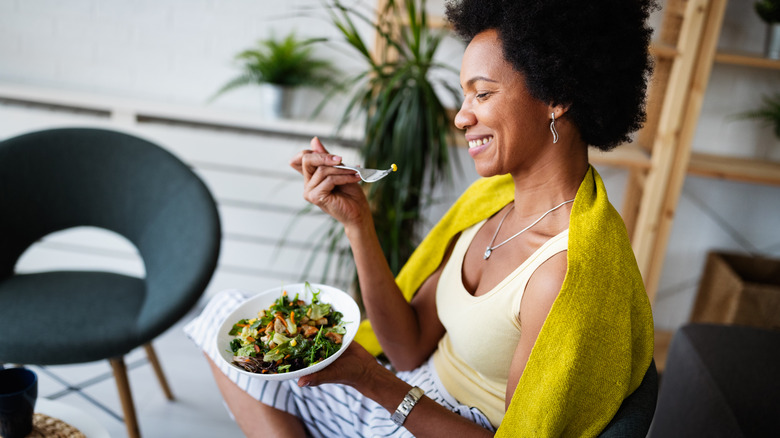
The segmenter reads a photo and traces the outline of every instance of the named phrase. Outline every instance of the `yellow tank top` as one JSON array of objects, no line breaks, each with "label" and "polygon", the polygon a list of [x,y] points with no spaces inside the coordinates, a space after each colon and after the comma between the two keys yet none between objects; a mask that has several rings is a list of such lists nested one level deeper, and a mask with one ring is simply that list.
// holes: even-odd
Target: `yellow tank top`
[{"label": "yellow tank top", "polygon": [[462,268],[464,256],[474,236],[484,223],[484,219],[463,232],[458,240],[438,282],[436,294],[437,313],[447,331],[433,354],[433,363],[442,383],[449,393],[461,403],[480,409],[497,428],[505,413],[505,397],[510,365],[521,334],[519,315],[522,296],[529,278],[542,263],[557,253],[567,250],[568,238],[568,229],[551,238],[489,292],[477,297],[470,294],[462,284]]}]

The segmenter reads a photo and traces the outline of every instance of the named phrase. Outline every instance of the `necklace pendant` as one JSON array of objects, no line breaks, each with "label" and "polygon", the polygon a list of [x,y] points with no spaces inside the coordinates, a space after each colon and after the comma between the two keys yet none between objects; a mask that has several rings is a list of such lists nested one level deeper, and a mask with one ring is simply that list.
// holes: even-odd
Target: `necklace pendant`
[{"label": "necklace pendant", "polygon": [[483,259],[486,260],[489,258],[492,252],[492,249],[489,247],[487,247],[484,254]]}]

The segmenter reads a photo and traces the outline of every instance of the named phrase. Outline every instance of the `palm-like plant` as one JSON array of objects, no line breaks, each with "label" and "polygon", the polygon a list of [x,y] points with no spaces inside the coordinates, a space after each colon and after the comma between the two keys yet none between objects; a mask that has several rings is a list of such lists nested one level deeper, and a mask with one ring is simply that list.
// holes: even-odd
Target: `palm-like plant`
[{"label": "palm-like plant", "polygon": [[759,0],[754,3],[755,11],[764,22],[770,24],[776,23],[780,23],[780,1],[776,0]]},{"label": "palm-like plant", "polygon": [[780,93],[777,93],[771,96],[764,96],[762,100],[763,102],[759,108],[738,114],[738,117],[744,119],[752,119],[760,121],[767,125],[772,126],[775,136],[780,140]]},{"label": "palm-like plant", "polygon": [[[350,91],[347,107],[341,120],[340,127],[356,119],[364,121],[364,143],[360,150],[366,168],[387,168],[393,162],[398,164],[398,172],[366,188],[381,246],[394,274],[398,272],[420,240],[421,213],[431,201],[429,194],[437,183],[449,180],[450,156],[448,146],[454,144],[452,120],[436,89],[450,94],[456,103],[461,94],[451,83],[457,83],[457,71],[433,58],[447,32],[443,29],[435,30],[429,28],[425,10],[425,0],[404,0],[402,5],[393,0],[387,1],[385,7],[376,13],[377,21],[360,11],[337,0],[326,0],[332,23],[337,27],[347,43],[366,64],[366,68],[349,78],[341,85]],[[360,35],[356,22],[372,25],[382,49],[373,54]],[[339,246],[335,244],[342,236],[343,231],[335,224],[326,235],[324,242],[332,251],[339,252]],[[449,78],[442,80],[441,72],[451,73]],[[342,249],[340,255],[349,255]]]},{"label": "palm-like plant", "polygon": [[240,52],[235,58],[240,65],[241,73],[229,81],[216,92],[212,99],[226,92],[239,87],[266,83],[289,87],[304,86],[322,86],[334,83],[335,70],[329,61],[315,58],[313,54],[314,44],[326,40],[322,38],[298,39],[295,34],[291,34],[280,40],[273,38],[260,40],[255,47]]}]

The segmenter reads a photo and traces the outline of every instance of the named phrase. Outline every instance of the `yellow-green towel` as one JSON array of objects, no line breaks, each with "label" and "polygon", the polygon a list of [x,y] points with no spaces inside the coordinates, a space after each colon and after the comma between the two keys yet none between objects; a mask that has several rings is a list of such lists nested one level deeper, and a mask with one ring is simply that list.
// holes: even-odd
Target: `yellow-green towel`
[{"label": "yellow-green towel", "polygon": [[[561,290],[545,322],[496,436],[571,437],[596,436],[613,417],[623,400],[639,386],[653,357],[653,320],[650,306],[623,221],[608,200],[603,183],[596,170],[591,167],[582,182],[575,198],[570,217],[567,273]],[[397,277],[396,282],[406,298],[410,300],[422,283],[440,264],[451,239],[461,231],[494,214],[514,198],[514,185],[510,175],[479,179],[465,192],[432,230],[412,255]],[[382,350],[367,320],[361,324],[356,340],[376,356]]]}]

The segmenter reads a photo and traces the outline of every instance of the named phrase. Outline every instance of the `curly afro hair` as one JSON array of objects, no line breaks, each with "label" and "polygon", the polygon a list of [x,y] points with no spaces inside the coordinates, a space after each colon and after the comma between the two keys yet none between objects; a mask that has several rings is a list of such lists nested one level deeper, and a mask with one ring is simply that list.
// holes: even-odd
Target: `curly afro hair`
[{"label": "curly afro hair", "polygon": [[609,150],[621,143],[631,141],[629,135],[641,127],[646,117],[645,107],[647,82],[652,70],[652,61],[648,51],[652,30],[647,23],[648,15],[657,7],[654,0],[464,0],[447,2],[447,17],[459,35],[468,41],[482,31],[494,29],[498,32],[506,59],[524,76],[531,95],[541,101],[570,106],[566,115],[577,128],[586,143],[602,150]]}]

